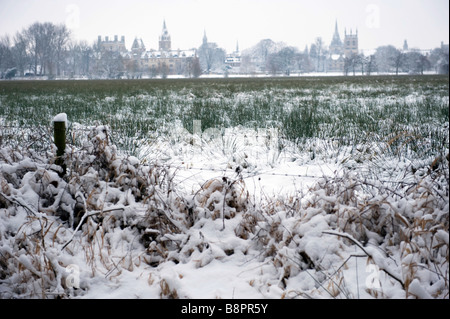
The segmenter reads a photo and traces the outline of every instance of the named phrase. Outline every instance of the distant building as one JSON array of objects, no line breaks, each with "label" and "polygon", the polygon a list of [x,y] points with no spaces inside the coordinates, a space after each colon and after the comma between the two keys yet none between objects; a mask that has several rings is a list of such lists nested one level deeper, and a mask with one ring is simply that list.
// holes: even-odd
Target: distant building
[{"label": "distant building", "polygon": [[329,47],[329,54],[327,60],[327,71],[332,72],[343,72],[345,65],[345,59],[358,54],[359,52],[358,45],[359,47],[358,33],[358,29],[354,34],[351,29],[349,34],[345,29],[344,38],[342,42],[338,29],[338,25],[336,20],[335,29],[332,40]]},{"label": "distant building", "polygon": [[236,46],[236,50],[230,54],[227,55],[225,59],[225,65],[229,68],[231,68],[240,67],[241,63],[241,55],[239,51],[239,45],[237,42]]},{"label": "distant building", "polygon": [[331,43],[329,49],[328,65],[327,70],[331,72],[343,71],[344,67],[344,57],[343,42],[342,42],[339,34],[337,20],[335,24],[335,29]]},{"label": "distant building", "polygon": [[102,38],[99,34],[98,39],[98,45],[100,49],[100,50],[104,50],[116,52],[126,52],[127,50],[125,46],[125,37],[121,35],[121,38],[119,42],[118,37],[117,35],[114,36],[114,40],[110,40],[108,35],[107,35],[103,41]]},{"label": "distant building", "polygon": [[131,51],[133,54],[140,55],[146,51],[146,49],[142,39],[141,38],[139,39],[136,37],[132,44]]},{"label": "distant building", "polygon": [[213,42],[209,42],[206,34],[206,30],[204,30],[203,40],[201,45],[198,49],[198,56],[200,65],[202,72],[209,74],[211,72],[222,72],[224,67],[225,67],[226,53],[224,50],[218,47],[217,43]]},{"label": "distant building", "polygon": [[403,52],[405,52],[409,51],[409,47],[406,38],[404,41],[403,48]]},{"label": "distant building", "polygon": [[112,42],[107,35],[103,41],[101,36],[97,37],[100,50],[106,50],[116,52],[121,55],[124,66],[123,73],[132,74],[132,76],[141,76],[143,72],[152,76],[161,75],[190,74],[189,68],[192,66],[192,61],[197,54],[195,49],[185,50],[172,50],[171,45],[171,37],[167,28],[166,22],[164,20],[162,31],[159,37],[159,50],[151,49],[147,50],[141,38],[135,38],[130,51],[125,48],[125,39],[124,35],[119,42],[117,35]]},{"label": "distant building", "polygon": [[171,37],[169,34],[167,29],[165,19],[163,23],[163,28],[161,36],[159,38],[159,51],[171,51]]},{"label": "distant building", "polygon": [[357,55],[359,53],[358,48],[358,31],[356,28],[356,32],[357,33],[353,34],[351,29],[349,34],[345,31],[344,49],[344,53],[345,57],[349,58],[353,55]]}]

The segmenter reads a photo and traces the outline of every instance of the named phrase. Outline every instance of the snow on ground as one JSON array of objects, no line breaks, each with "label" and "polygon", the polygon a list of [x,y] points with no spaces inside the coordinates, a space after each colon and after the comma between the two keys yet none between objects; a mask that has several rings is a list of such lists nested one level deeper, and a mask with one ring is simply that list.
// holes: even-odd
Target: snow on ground
[{"label": "snow on ground", "polygon": [[176,174],[175,178],[183,190],[188,194],[196,192],[205,181],[224,176],[242,178],[251,196],[257,196],[259,200],[262,196],[293,195],[314,185],[318,178],[326,176],[335,176],[340,166],[335,164],[336,158],[312,160],[309,155],[300,154],[293,144],[279,139],[277,131],[270,129],[260,129],[256,130],[242,127],[217,131],[215,135],[206,130],[193,135],[179,125],[170,132],[169,136],[160,137],[149,145],[141,147],[138,157],[150,163],[159,162],[163,159],[161,165],[171,168]]},{"label": "snow on ground", "polygon": [[0,150],[0,298],[247,298],[448,298],[448,159],[443,159],[438,172],[431,172],[425,167],[411,177],[417,182],[393,190],[378,181],[361,180],[356,173],[343,167],[344,158],[312,158],[287,145],[281,148],[265,135],[250,138],[252,132],[242,129],[234,135],[230,132],[215,140],[184,133],[155,141],[141,149],[144,165],[135,157],[120,154],[109,142],[107,127],[95,127],[82,148],[68,146],[66,153],[67,175],[61,178],[59,166],[54,165],[55,149],[39,154],[26,149],[15,150],[6,148]]}]

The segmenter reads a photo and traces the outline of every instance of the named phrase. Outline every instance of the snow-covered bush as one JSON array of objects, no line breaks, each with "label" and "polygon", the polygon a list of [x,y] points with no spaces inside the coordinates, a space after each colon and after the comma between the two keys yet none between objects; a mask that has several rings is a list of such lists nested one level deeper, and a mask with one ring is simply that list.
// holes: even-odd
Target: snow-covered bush
[{"label": "snow-covered bush", "polygon": [[[60,297],[80,294],[88,287],[87,280],[81,280],[81,291],[70,290],[64,282],[69,273],[65,270],[71,264],[84,264],[83,273],[91,273],[93,277],[98,272],[114,273],[122,267],[133,269],[133,263],[140,262],[141,257],[150,263],[154,250],[144,257],[131,253],[139,245],[144,253],[146,247],[158,248],[160,259],[168,245],[161,238],[164,234],[180,232],[185,228],[184,215],[180,212],[187,209],[182,200],[172,193],[170,173],[160,168],[141,165],[135,157],[119,155],[115,146],[109,144],[107,127],[101,126],[93,128],[85,145],[81,149],[69,145],[64,156],[68,174],[60,178],[61,168],[54,164],[55,152],[48,152],[47,156],[39,156],[27,149],[2,148],[0,155],[0,219],[0,257],[1,262],[0,277],[4,288],[0,289],[2,297]],[[119,242],[124,255],[117,264],[112,254]],[[171,214],[171,209],[176,210],[176,214]],[[80,263],[80,258],[86,262]]]},{"label": "snow-covered bush", "polygon": [[[433,165],[429,168],[414,173],[415,182],[409,183],[395,190],[388,188],[380,182],[364,180],[351,171],[339,177],[322,179],[310,190],[310,194],[282,201],[277,200],[256,211],[246,211],[235,234],[243,239],[252,238],[257,246],[265,252],[261,257],[268,258],[277,266],[281,285],[286,288],[285,297],[293,296],[314,297],[323,296],[324,291],[331,297],[357,297],[346,289],[341,272],[350,259],[363,257],[387,275],[387,286],[380,290],[366,287],[366,292],[374,297],[389,298],[395,297],[448,298],[449,288],[449,182],[448,160],[442,160],[438,167]],[[303,270],[315,279],[307,289],[289,288],[288,279],[298,276]],[[398,286],[405,293],[401,295],[393,295],[390,286]],[[342,265],[336,269],[336,263]]]},{"label": "snow-covered bush", "polygon": [[214,179],[208,180],[194,197],[196,219],[205,218],[212,218],[213,220],[218,218],[229,219],[235,217],[236,213],[241,212],[246,209],[246,206],[248,202],[248,195],[241,179],[234,180],[224,177],[221,179]]},{"label": "snow-covered bush", "polygon": [[[407,178],[393,186],[380,180],[369,180],[350,168],[344,168],[333,177],[324,177],[309,189],[290,196],[267,197],[257,200],[248,194],[243,178],[237,171],[234,178],[226,176],[209,179],[193,194],[185,194],[176,183],[175,172],[155,161],[144,165],[135,157],[122,154],[110,142],[110,132],[107,126],[92,127],[86,141],[80,146],[67,145],[64,159],[66,174],[62,176],[60,167],[55,164],[56,152],[54,147],[38,152],[27,146],[1,147],[0,152],[0,298],[68,298],[97,295],[93,291],[115,291],[127,278],[143,284],[153,297],[170,298],[192,298],[195,289],[188,289],[186,283],[196,270],[210,272],[216,276],[227,268],[237,269],[248,264],[241,289],[254,289],[260,296],[282,298],[306,297],[321,298],[449,298],[449,176],[448,157],[443,156],[426,165],[407,172]],[[358,259],[379,270],[379,285],[365,284],[351,278],[363,278],[358,270]],[[108,290],[98,289],[103,286],[112,287]]]}]

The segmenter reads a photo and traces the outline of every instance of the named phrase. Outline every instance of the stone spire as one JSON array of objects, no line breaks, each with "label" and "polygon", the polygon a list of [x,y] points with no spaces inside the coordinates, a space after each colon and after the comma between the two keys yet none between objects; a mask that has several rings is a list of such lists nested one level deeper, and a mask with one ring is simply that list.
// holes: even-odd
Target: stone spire
[{"label": "stone spire", "polygon": [[168,32],[165,20],[163,22],[163,27],[161,35],[159,38],[159,50],[162,51],[170,51],[171,49],[171,38]]},{"label": "stone spire", "polygon": [[329,47],[330,53],[334,55],[338,55],[343,54],[343,44],[342,42],[339,34],[337,21],[336,19],[335,25],[335,29],[331,43]]},{"label": "stone spire", "polygon": [[204,30],[203,43],[205,46],[207,43],[207,41],[206,30]]},{"label": "stone spire", "polygon": [[335,47],[341,46],[342,44],[341,39],[339,34],[337,21],[336,19],[335,25],[335,29],[332,41],[330,46]]}]

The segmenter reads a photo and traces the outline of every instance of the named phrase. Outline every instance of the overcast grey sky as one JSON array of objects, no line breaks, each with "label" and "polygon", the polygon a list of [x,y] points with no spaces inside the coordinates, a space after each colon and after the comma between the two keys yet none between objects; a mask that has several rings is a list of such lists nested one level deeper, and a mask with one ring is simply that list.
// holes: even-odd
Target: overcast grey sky
[{"label": "overcast grey sky", "polygon": [[443,0],[247,0],[229,0],[223,1],[207,0],[21,0],[0,0],[0,36],[7,34],[11,36],[36,21],[45,22],[66,23],[73,33],[74,38],[86,40],[90,43],[96,40],[98,35],[106,36],[125,35],[126,45],[129,49],[135,36],[142,38],[147,48],[158,49],[158,41],[164,18],[172,38],[172,49],[187,49],[200,46],[205,29],[209,41],[214,42],[229,52],[235,49],[237,40],[241,50],[252,46],[262,39],[269,38],[275,41],[281,41],[301,49],[310,44],[320,35],[328,46],[334,31],[335,22],[337,19],[341,39],[344,34],[344,28],[348,31],[358,29],[359,35],[360,49],[373,49],[381,45],[391,44],[397,47],[402,47],[404,39],[408,40],[409,46],[427,49],[438,47],[442,41],[449,43],[449,0]]}]

